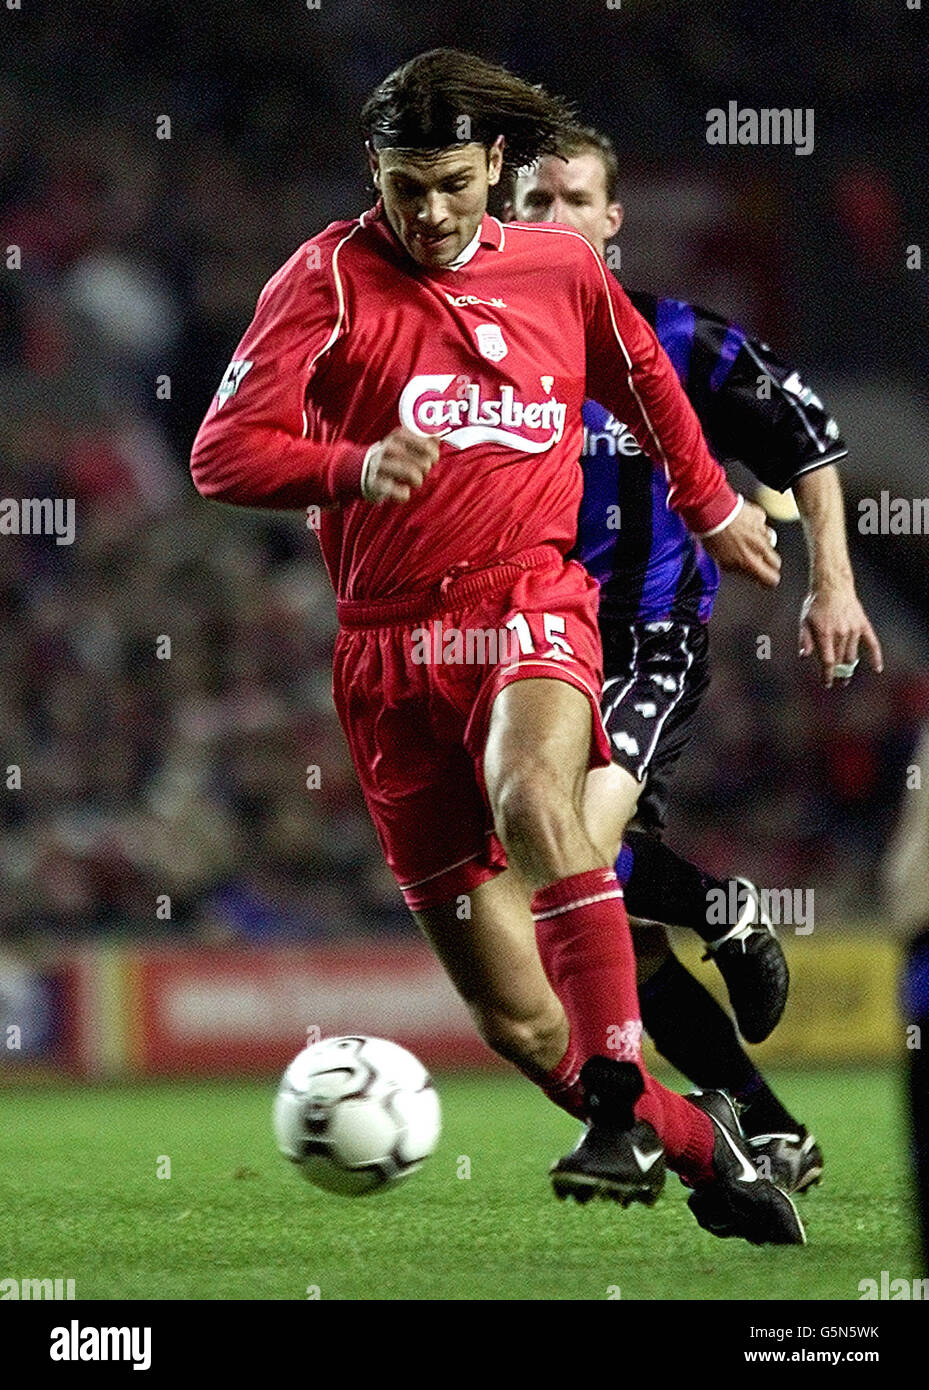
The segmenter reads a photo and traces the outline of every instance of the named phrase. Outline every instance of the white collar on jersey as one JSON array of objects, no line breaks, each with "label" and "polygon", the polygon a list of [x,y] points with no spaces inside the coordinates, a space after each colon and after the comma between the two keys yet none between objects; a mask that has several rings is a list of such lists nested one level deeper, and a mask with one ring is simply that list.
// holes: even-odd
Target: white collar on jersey
[{"label": "white collar on jersey", "polygon": [[472,240],[468,245],[453,262],[450,263],[443,269],[457,271],[470,261],[476,253],[480,244],[482,228],[480,225]]}]

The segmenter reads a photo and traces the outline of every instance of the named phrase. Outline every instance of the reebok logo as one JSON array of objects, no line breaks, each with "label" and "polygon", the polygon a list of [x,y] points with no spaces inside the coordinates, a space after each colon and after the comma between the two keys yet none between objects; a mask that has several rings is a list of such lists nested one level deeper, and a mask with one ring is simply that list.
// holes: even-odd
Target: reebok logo
[{"label": "reebok logo", "polygon": [[454,307],[466,307],[483,306],[499,308],[507,308],[506,302],[496,296],[488,300],[482,299],[473,295],[462,295],[454,296],[447,292],[444,292],[447,302]]}]

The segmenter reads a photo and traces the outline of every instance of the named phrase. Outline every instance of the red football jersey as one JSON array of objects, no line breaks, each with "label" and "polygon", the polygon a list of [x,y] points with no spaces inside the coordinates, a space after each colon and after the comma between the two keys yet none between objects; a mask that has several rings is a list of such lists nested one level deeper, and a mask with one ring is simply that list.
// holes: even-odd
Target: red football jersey
[{"label": "red football jersey", "polygon": [[[553,542],[564,554],[574,543],[581,490],[582,403],[595,398],[628,423],[644,451],[663,463],[671,485],[670,500],[694,532],[707,532],[728,518],[737,500],[705,443],[696,417],[654,333],[588,243],[574,230],[550,224],[508,224],[484,216],[475,254],[458,269],[425,270],[412,261],[393,234],[380,203],[355,221],[335,223],[303,245],[270,280],[194,443],[191,472],[201,494],[239,505],[294,508],[323,505],[319,540],[338,597],[371,601],[427,589],[457,565],[481,566],[529,547]],[[359,493],[365,451],[400,424],[442,440],[439,459],[408,503],[369,504]]]}]

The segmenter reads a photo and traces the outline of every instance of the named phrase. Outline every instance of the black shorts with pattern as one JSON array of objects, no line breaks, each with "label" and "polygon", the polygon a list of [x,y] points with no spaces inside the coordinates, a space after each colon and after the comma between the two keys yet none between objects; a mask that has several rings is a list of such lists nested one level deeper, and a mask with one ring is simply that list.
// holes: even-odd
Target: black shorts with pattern
[{"label": "black shorts with pattern", "polygon": [[677,763],[692,734],[693,720],[709,681],[709,648],[707,624],[697,621],[684,622],[668,620],[609,626],[608,630],[601,629],[604,651],[604,682],[601,705],[603,720],[610,740],[614,761],[645,785],[638,804],[636,823],[644,831],[660,835],[666,824],[671,779]]}]

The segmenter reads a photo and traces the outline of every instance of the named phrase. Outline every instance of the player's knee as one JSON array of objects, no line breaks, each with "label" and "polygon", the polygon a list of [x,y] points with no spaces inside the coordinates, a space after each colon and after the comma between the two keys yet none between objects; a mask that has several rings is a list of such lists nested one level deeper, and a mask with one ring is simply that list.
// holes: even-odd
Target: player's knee
[{"label": "player's knee", "polygon": [[575,832],[579,818],[578,811],[569,792],[561,785],[556,772],[542,764],[535,764],[529,768],[521,769],[504,778],[496,792],[493,808],[497,832],[506,849],[518,859],[520,847],[525,845],[540,849],[547,846],[556,849]]}]

